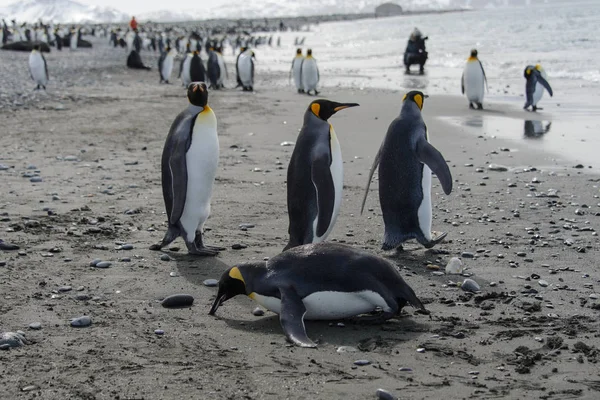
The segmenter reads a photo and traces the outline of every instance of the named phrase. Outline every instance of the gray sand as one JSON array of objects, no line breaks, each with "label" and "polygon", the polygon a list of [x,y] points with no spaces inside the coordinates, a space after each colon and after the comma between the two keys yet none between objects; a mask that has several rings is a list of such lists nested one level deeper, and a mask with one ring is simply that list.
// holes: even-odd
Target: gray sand
[{"label": "gray sand", "polygon": [[[228,248],[216,258],[194,258],[185,254],[181,238],[173,244],[182,250],[168,252],[171,262],[147,248],[161,239],[166,227],[159,172],[160,156],[168,127],[187,101],[180,85],[158,85],[158,73],[126,70],[124,53],[96,50],[78,58],[91,66],[73,78],[66,55],[51,54],[64,65],[46,94],[28,94],[30,83],[19,71],[14,93],[25,93],[21,106],[9,105],[0,111],[3,129],[0,163],[12,167],[0,173],[4,188],[0,203],[2,239],[19,244],[24,253],[0,252],[0,317],[0,331],[24,330],[31,344],[0,353],[0,398],[87,399],[338,399],[370,399],[381,387],[405,399],[512,398],[598,398],[600,389],[598,300],[589,297],[598,290],[598,238],[595,233],[600,213],[598,177],[555,154],[541,153],[521,142],[494,138],[501,125],[472,134],[489,115],[520,119],[530,115],[508,106],[492,105],[490,112],[469,111],[461,97],[433,97],[426,101],[424,114],[432,143],[447,157],[455,182],[453,194],[444,196],[436,177],[433,181],[434,230],[450,232],[446,241],[429,252],[412,241],[400,255],[388,255],[431,312],[431,316],[417,315],[408,307],[402,317],[377,326],[307,322],[308,335],[320,343],[317,351],[288,346],[275,315],[253,316],[254,302],[240,296],[224,304],[214,318],[207,312],[217,290],[201,284],[237,262],[276,256],[287,242],[286,169],[293,147],[281,147],[282,141],[295,141],[309,98],[289,90],[269,88],[269,77],[259,76],[254,94],[233,90],[210,93],[209,102],[219,119],[220,163],[204,242]],[[330,239],[381,254],[382,223],[376,183],[372,185],[364,216],[358,212],[368,171],[390,121],[397,115],[403,93],[324,89],[321,96],[339,101],[360,103],[362,107],[344,110],[331,119],[344,154],[344,198],[339,218]],[[454,285],[466,277],[433,274],[466,251],[476,258],[462,258],[469,274],[481,285],[482,294],[472,296]],[[165,309],[158,300],[175,293],[191,293],[196,299],[190,309]],[[85,315],[93,320],[90,328],[72,328],[70,320]],[[110,268],[93,268],[88,265],[95,258],[111,262]],[[42,183],[32,183],[21,174],[39,171]],[[443,117],[458,117],[474,126],[451,125]],[[488,163],[506,166],[507,172],[489,171]],[[337,352],[342,345],[356,348],[359,352]],[[257,225],[245,232],[238,228],[243,222]],[[133,244],[133,250],[115,250],[122,243]],[[34,322],[41,322],[42,330],[26,330]],[[356,360],[370,360],[369,366],[354,366]],[[142,53],[145,63],[155,66],[154,59]],[[25,53],[16,56],[13,66],[26,59]],[[233,244],[246,244],[248,248],[232,251]],[[2,62],[14,56],[0,53]]]}]

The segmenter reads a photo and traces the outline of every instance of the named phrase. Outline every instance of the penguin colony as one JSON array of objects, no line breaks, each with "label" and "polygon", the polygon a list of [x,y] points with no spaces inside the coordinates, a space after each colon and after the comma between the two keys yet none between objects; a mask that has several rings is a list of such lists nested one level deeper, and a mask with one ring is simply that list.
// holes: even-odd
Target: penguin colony
[{"label": "penguin colony", "polygon": [[[304,319],[342,319],[360,316],[360,320],[383,321],[397,316],[408,303],[424,315],[429,313],[410,286],[403,280],[394,264],[381,257],[345,245],[326,242],[340,212],[343,186],[343,166],[341,146],[330,120],[338,111],[359,106],[355,103],[342,103],[318,98],[308,105],[287,172],[288,242],[282,253],[268,261],[238,264],[224,272],[219,282],[218,293],[208,314],[213,315],[226,300],[241,294],[246,295],[265,308],[279,314],[281,326],[288,340],[301,347],[317,347],[306,333]],[[171,32],[141,33],[136,30],[110,31],[110,44],[127,48],[127,66],[136,69],[151,69],[141,62],[141,49],[159,49],[159,83],[170,85],[176,58],[182,52],[178,76],[186,90],[189,104],[174,120],[165,141],[161,163],[162,185],[168,228],[161,242],[150,246],[150,250],[160,250],[181,236],[190,254],[200,256],[215,256],[225,248],[205,245],[203,227],[209,216],[213,184],[218,169],[219,147],[216,116],[209,104],[209,90],[224,89],[228,74],[222,54],[225,41],[211,40],[192,33],[188,38]],[[368,176],[361,208],[362,214],[374,172],[378,169],[379,197],[384,223],[382,251],[401,251],[405,242],[414,238],[427,249],[445,240],[446,233],[432,231],[432,171],[437,176],[446,195],[452,192],[452,174],[443,156],[429,141],[429,134],[421,113],[428,96],[419,91],[410,91],[402,97],[400,114],[391,122]],[[291,64],[290,75],[298,93],[319,95],[320,70],[310,48],[304,57],[299,47]],[[461,88],[471,108],[482,109],[487,79],[475,48],[466,62],[461,80]],[[230,43],[234,52],[239,49],[235,65],[237,85],[245,91],[254,91],[256,54],[251,47],[253,39],[243,44],[239,37],[235,43]],[[544,90],[554,95],[540,64],[525,67],[526,88],[524,108],[536,111]],[[47,64],[39,44],[34,44],[29,59],[29,69],[36,90],[45,89],[49,79]],[[53,42],[60,51],[66,36],[70,50],[77,50],[83,30],[55,28],[53,40],[46,27],[35,30],[40,41]],[[206,67],[200,55],[203,48],[207,55]]]}]

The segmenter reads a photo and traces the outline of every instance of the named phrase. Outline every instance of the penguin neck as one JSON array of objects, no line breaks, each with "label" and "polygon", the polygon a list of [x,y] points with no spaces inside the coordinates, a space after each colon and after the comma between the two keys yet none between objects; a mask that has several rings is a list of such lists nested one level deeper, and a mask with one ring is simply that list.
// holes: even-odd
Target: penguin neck
[{"label": "penguin neck", "polygon": [[246,292],[248,296],[252,298],[255,289],[261,285],[254,284],[263,280],[268,272],[266,265],[266,262],[262,263],[254,263],[238,267],[241,271],[244,278],[244,283],[246,288]]},{"label": "penguin neck", "polygon": [[467,61],[470,62],[478,61],[478,58],[474,56],[470,56]]},{"label": "penguin neck", "polygon": [[421,113],[421,111],[417,105],[417,104],[412,101],[408,100],[406,101],[409,103],[405,103],[402,108],[400,113],[400,117],[408,117],[413,118],[417,117],[420,119],[422,118]]},{"label": "penguin neck", "polygon": [[210,110],[210,108],[207,104],[205,107],[195,105],[190,103],[188,107],[188,111],[189,110],[195,114],[201,113],[205,111]]}]

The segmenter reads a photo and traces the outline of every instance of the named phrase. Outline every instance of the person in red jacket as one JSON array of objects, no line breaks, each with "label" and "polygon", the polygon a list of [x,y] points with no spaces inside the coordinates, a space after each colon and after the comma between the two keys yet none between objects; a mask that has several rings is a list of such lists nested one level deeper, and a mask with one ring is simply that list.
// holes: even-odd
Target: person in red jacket
[{"label": "person in red jacket", "polygon": [[136,17],[132,17],[131,21],[130,22],[130,28],[135,31],[136,30],[137,30],[138,23],[137,22],[135,18]]}]

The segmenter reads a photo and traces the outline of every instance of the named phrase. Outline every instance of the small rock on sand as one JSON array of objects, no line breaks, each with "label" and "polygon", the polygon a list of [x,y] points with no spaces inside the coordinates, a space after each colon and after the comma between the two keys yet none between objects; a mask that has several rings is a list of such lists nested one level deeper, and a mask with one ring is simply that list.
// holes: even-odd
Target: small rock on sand
[{"label": "small rock on sand", "polygon": [[91,325],[92,321],[90,317],[88,316],[80,316],[82,317],[78,317],[71,320],[70,325],[73,327],[86,327]]},{"label": "small rock on sand", "polygon": [[176,295],[171,295],[167,297],[161,302],[162,306],[166,308],[170,308],[187,307],[192,305],[194,301],[194,297],[188,294],[174,294]]}]

